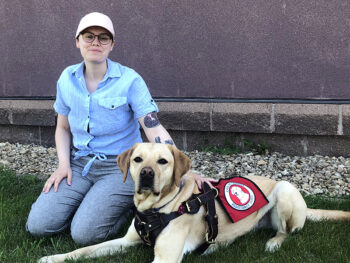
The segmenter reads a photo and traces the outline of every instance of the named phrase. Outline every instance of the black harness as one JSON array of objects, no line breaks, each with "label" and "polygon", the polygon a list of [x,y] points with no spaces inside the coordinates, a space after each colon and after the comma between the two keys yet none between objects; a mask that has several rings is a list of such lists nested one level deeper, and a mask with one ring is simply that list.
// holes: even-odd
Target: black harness
[{"label": "black harness", "polygon": [[158,211],[162,208],[148,210],[144,212],[136,211],[134,225],[137,232],[146,245],[154,247],[157,238],[163,229],[168,225],[170,221],[184,214],[196,214],[203,204],[207,212],[205,218],[208,225],[205,242],[197,248],[195,252],[202,254],[211,244],[215,243],[215,240],[218,233],[218,218],[215,207],[215,199],[218,195],[218,190],[215,188],[211,188],[204,182],[203,187],[204,192],[200,194],[193,194],[190,199],[184,202],[179,206],[178,210],[170,213],[161,213]]}]

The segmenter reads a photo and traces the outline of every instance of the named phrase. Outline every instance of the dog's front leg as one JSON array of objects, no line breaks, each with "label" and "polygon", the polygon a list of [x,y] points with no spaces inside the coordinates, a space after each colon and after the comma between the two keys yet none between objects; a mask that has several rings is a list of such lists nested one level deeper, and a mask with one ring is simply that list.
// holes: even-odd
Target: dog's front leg
[{"label": "dog's front leg", "polygon": [[[177,225],[173,224],[172,226],[171,224],[166,228],[165,228],[161,234],[157,238],[154,250],[155,257],[154,258],[153,263],[176,263],[181,262],[184,253],[187,252],[187,248],[184,248],[185,246],[187,235],[188,237],[189,228],[182,225],[177,224]],[[188,249],[191,250],[193,249]]]},{"label": "dog's front leg", "polygon": [[71,252],[64,254],[60,254],[44,257],[39,260],[39,263],[59,263],[63,262],[68,259],[73,259],[75,260],[81,258],[92,258],[109,255],[112,255],[119,252],[122,252],[124,248],[125,248],[141,243],[141,241],[136,231],[133,222],[130,226],[126,235],[122,238],[117,239],[86,247],[80,248]]}]

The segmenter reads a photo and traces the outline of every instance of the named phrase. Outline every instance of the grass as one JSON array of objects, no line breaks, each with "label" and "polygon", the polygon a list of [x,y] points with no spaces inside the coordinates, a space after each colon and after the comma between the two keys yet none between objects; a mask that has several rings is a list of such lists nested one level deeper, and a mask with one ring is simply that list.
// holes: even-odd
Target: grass
[{"label": "grass", "polygon": [[[266,240],[275,234],[270,230],[260,230],[239,238],[231,245],[227,247],[222,247],[214,253],[206,256],[188,255],[184,257],[183,262],[243,262],[337,262],[350,262],[350,222],[307,222],[304,228],[300,233],[294,234],[287,239],[278,252],[272,253],[263,252]],[[14,172],[0,167],[0,263],[27,263],[36,262],[41,257],[45,255],[68,252],[79,247],[72,240],[68,233],[46,238],[34,238],[25,231],[25,222],[31,206],[41,191],[43,183],[32,176],[15,176]],[[87,263],[93,262],[104,263],[120,262],[127,263],[151,262],[153,258],[153,250],[142,245],[135,248],[130,248],[123,254],[95,259],[76,261]],[[310,196],[306,198],[308,206],[327,209],[340,209],[350,211],[350,198],[344,198],[338,199]],[[121,236],[125,233],[127,226],[122,231]]]}]

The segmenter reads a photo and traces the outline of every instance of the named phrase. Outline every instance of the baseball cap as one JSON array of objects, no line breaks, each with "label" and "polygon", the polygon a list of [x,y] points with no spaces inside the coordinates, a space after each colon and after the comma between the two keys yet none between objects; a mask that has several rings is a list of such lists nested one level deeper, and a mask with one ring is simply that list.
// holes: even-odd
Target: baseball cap
[{"label": "baseball cap", "polygon": [[114,39],[115,35],[113,24],[111,20],[108,16],[98,12],[94,12],[86,15],[81,19],[76,32],[76,39],[82,31],[87,28],[93,26],[97,26],[105,28],[107,30],[108,30],[112,35]]}]

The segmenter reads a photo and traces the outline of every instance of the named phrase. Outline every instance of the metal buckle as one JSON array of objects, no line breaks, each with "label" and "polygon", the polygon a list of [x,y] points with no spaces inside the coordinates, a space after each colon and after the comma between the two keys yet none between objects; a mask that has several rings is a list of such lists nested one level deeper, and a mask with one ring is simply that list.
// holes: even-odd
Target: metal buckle
[{"label": "metal buckle", "polygon": [[218,197],[219,193],[218,189],[216,188],[212,188],[216,190],[216,193],[215,198]]},{"label": "metal buckle", "polygon": [[208,237],[209,233],[207,231],[206,236],[206,242],[210,244],[212,244],[216,243],[216,238],[211,240],[209,240],[209,235]]},{"label": "metal buckle", "polygon": [[191,210],[189,204],[188,205],[189,202],[184,203],[186,204],[186,207],[189,213]]},{"label": "metal buckle", "polygon": [[199,202],[199,203],[201,207],[202,203],[201,199],[197,196],[196,198]]},{"label": "metal buckle", "polygon": [[143,237],[144,242],[145,241],[148,246],[151,246],[152,245],[150,240],[149,239],[149,233],[147,230],[147,234],[144,236]]}]

